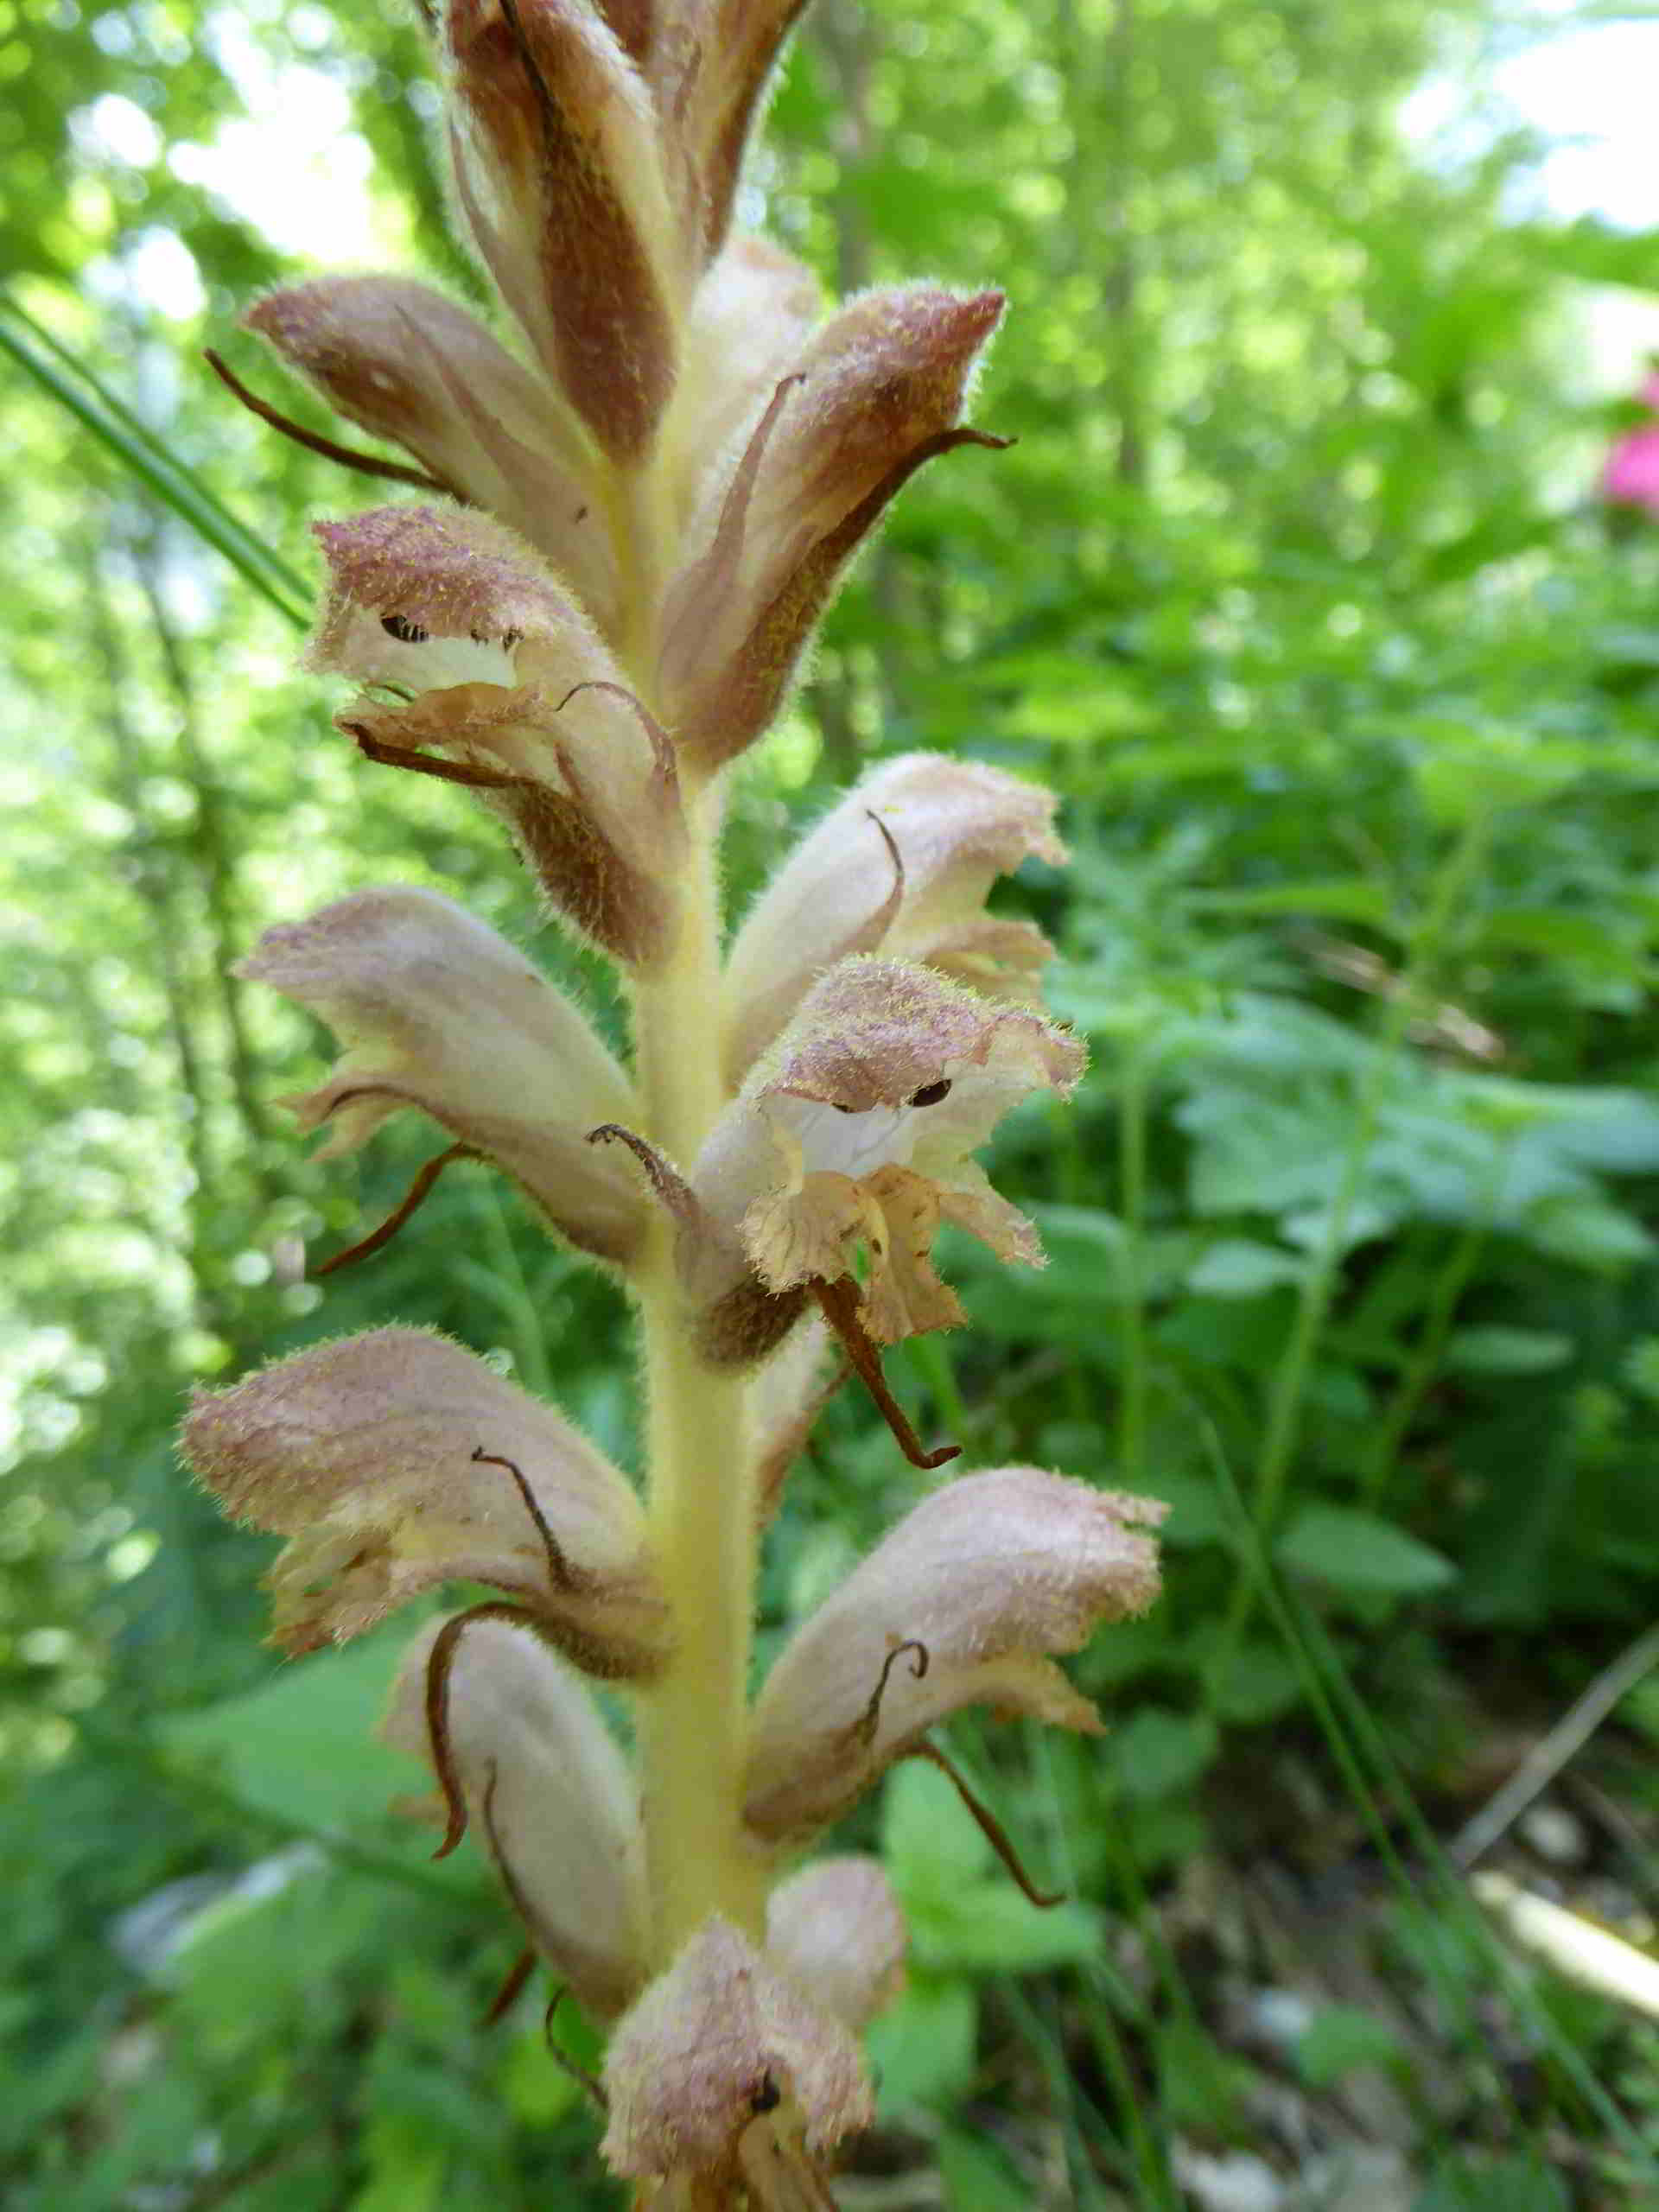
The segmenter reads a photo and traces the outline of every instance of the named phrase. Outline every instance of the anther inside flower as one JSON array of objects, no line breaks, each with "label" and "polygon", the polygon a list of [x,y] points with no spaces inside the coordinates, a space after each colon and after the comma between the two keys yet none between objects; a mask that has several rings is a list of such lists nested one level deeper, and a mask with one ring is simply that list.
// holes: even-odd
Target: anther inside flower
[{"label": "anther inside flower", "polygon": [[868,1263],[858,1292],[861,1323],[879,1343],[960,1323],[961,1303],[933,1270],[930,1251],[939,1224],[949,1220],[982,1239],[999,1257],[1039,1266],[1043,1258],[1033,1224],[995,1192],[971,1157],[1007,1109],[1035,1090],[1070,1090],[1083,1070],[1084,1049],[1071,1036],[1027,1009],[995,1006],[929,969],[874,957],[846,960],[819,982],[711,1136],[692,1179],[696,1195],[715,1221],[732,1225],[760,1279],[774,1294],[849,1276],[857,1247]]}]

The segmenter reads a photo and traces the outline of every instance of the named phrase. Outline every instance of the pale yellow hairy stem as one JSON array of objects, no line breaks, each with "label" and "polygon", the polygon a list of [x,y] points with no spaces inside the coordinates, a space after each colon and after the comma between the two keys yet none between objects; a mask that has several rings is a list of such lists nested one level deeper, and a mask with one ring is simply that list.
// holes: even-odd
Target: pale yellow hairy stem
[{"label": "pale yellow hairy stem", "polygon": [[[636,1282],[648,1402],[648,1504],[659,1572],[671,1606],[677,1642],[670,1668],[640,1706],[644,1808],[657,1966],[663,1967],[711,1912],[719,1911],[758,1939],[763,1931],[764,1887],[759,1855],[743,1835],[740,1811],[755,1564],[755,1501],[743,1381],[709,1370],[693,1351],[674,1266],[673,1224],[664,1216]],[[687,791],[689,842],[677,938],[668,959],[634,983],[635,1077],[644,1109],[642,1133],[678,1168],[688,1172],[723,1102],[720,1046],[719,792]],[[661,540],[655,485],[644,476],[620,488],[613,517],[627,614],[623,658],[632,684],[649,707],[652,671],[644,664]]]}]

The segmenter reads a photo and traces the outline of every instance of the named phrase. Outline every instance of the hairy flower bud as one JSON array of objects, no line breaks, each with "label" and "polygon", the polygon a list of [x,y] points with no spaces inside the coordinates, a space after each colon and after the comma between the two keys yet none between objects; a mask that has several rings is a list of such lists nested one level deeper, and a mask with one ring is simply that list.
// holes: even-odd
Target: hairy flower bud
[{"label": "hairy flower bud", "polygon": [[638,1184],[585,1139],[596,1121],[623,1118],[632,1109],[632,1086],[579,1012],[493,930],[440,894],[408,887],[356,893],[301,924],[271,929],[238,973],[270,984],[321,1014],[346,1048],[325,1084],[289,1102],[307,1128],[330,1127],[325,1154],[353,1149],[400,1108],[417,1108],[512,1175],[556,1228],[584,1250],[623,1263],[640,1247],[648,1221]]},{"label": "hairy flower bud", "polygon": [[444,23],[451,86],[449,137],[459,205],[479,251],[556,386],[612,458],[636,458],[647,444],[673,386],[677,357],[677,234],[664,176],[658,120],[647,88],[605,19],[584,0],[448,0]]},{"label": "hairy flower bud", "polygon": [[957,425],[973,368],[1001,312],[1002,295],[993,290],[966,297],[921,285],[862,295],[830,321],[769,396],[746,442],[708,485],[686,556],[664,601],[658,679],[665,715],[689,755],[711,769],[745,749],[772,720],[809,636],[847,563],[906,480],[928,459],[963,442],[998,442]]},{"label": "hairy flower bud", "polygon": [[549,383],[511,357],[477,318],[424,283],[391,276],[365,276],[319,280],[267,295],[243,319],[343,415],[376,435],[401,445],[457,499],[493,513],[533,544],[571,585],[599,629],[608,634],[616,621],[616,576],[612,546],[594,505],[593,458],[586,435]]},{"label": "hairy flower bud", "polygon": [[644,1516],[627,1480],[564,1420],[448,1339],[410,1328],[388,1328],[311,1347],[219,1391],[198,1393],[182,1434],[184,1456],[234,1516],[290,1539],[270,1574],[275,1640],[291,1653],[356,1636],[408,1600],[454,1579],[485,1582],[519,1600],[550,1637],[591,1673],[639,1677],[656,1671],[670,1643],[666,1609],[648,1558]]},{"label": "hairy flower bud", "polygon": [[676,518],[683,528],[695,522],[702,497],[717,481],[723,488],[754,424],[782,379],[798,363],[822,316],[822,290],[817,277],[802,263],[764,238],[742,233],[733,237],[703,276],[694,296],[687,327],[683,365],[674,405],[673,434],[663,457],[675,474]]},{"label": "hairy flower bud", "polygon": [[737,935],[726,969],[727,1066],[734,1088],[794,1013],[815,977],[846,956],[877,950],[935,967],[994,998],[1033,1003],[1037,973],[1052,950],[1033,925],[988,916],[984,901],[995,878],[1033,855],[1058,866],[1065,855],[1051,827],[1056,802],[1049,792],[986,766],[918,752],[884,762],[867,774],[800,842],[769,882]]},{"label": "hairy flower bud", "polygon": [[453,1779],[535,1947],[596,2018],[613,2019],[631,2003],[645,1980],[646,1919],[642,1839],[628,1766],[586,1689],[528,1626],[499,1618],[473,1619],[455,1642],[443,1679],[446,1777],[435,1752],[430,1719],[432,1658],[449,1624],[435,1621],[422,1630],[402,1660],[382,1733],[388,1742],[433,1765],[441,1781]]},{"label": "hairy flower bud", "polygon": [[879,1861],[868,1856],[846,1855],[820,1859],[795,1872],[772,1891],[767,1906],[766,1943],[768,1955],[819,2005],[856,2031],[896,1996],[902,1985],[907,1937],[904,1917],[893,1888]]},{"label": "hairy flower bud", "polygon": [[1099,1717],[1046,1654],[1079,1649],[1096,1624],[1143,1612],[1159,1592],[1156,1544],[1139,1529],[1161,1519],[1163,1505],[1030,1468],[1005,1468],[952,1481],[914,1508],[791,1637],[768,1676],[754,1713],[745,1816],[756,1834],[773,1841],[805,1836],[845,1811],[880,1773],[950,1713],[974,1702],[1096,1733]]},{"label": "hairy flower bud", "polygon": [[[645,64],[665,125],[666,152],[691,256],[698,264],[716,254],[725,239],[745,150],[770,76],[787,33],[806,0],[685,0],[685,4],[664,7]],[[639,0],[624,0],[636,10]]]}]

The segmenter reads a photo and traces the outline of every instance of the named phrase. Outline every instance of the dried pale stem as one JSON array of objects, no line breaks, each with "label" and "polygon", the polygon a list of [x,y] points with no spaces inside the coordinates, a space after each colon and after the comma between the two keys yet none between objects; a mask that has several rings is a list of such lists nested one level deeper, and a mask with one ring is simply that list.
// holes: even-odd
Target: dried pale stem
[{"label": "dried pale stem", "polygon": [[1659,1625],[1644,1631],[1594,1679],[1587,1689],[1532,1748],[1510,1779],[1462,1829],[1448,1847],[1448,1858],[1465,1870],[1496,1843],[1583,1747],[1615,1707],[1659,1662]]}]

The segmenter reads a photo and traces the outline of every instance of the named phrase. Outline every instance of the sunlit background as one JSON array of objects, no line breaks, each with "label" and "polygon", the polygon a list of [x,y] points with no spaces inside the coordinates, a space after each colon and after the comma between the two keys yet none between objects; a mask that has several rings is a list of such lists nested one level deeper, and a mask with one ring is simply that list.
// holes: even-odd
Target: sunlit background
[{"label": "sunlit background", "polygon": [[[1659,1913],[1659,1709],[1643,1635],[1659,1600],[1659,1043],[1650,1003],[1659,921],[1659,494],[1612,496],[1610,456],[1657,427],[1640,391],[1659,354],[1659,18],[1641,9],[1450,0],[819,0],[789,63],[742,207],[840,289],[919,275],[1005,284],[1012,302],[976,417],[1020,442],[920,480],[832,620],[808,682],[736,789],[734,902],[747,896],[797,820],[884,753],[952,747],[1056,785],[1077,866],[1009,888],[1058,944],[1055,1004],[1090,1038],[1096,1067],[1070,1120],[1016,1124],[998,1175],[1044,1224],[1051,1268],[1011,1286],[961,1269],[973,1328],[893,1365],[900,1390],[981,1465],[1030,1459],[1156,1492],[1173,1504],[1166,1605],[1077,1663],[1115,1719],[1101,1749],[965,1727],[960,1748],[1071,1908],[1052,1923],[995,1900],[979,1841],[910,1774],[849,1840],[884,1839],[918,1937],[909,1991],[878,2038],[882,2123],[844,2186],[849,2208],[1195,2207],[1211,2212],[1587,2212],[1659,2202],[1659,2047],[1637,1967]],[[397,1637],[283,1670],[260,1643],[267,1541],[224,1528],[177,1467],[171,1440],[186,1394],[281,1350],[396,1316],[448,1328],[629,1456],[635,1414],[617,1302],[478,1170],[461,1168],[379,1262],[321,1287],[305,1268],[389,1211],[430,1147],[394,1125],[360,1159],[314,1162],[278,1105],[327,1063],[321,1034],[231,972],[262,928],[387,880],[448,888],[619,1021],[604,976],[537,916],[488,821],[453,792],[369,768],[330,726],[334,698],[296,666],[315,581],[307,522],[376,496],[243,415],[201,363],[204,346],[315,429],[326,417],[235,323],[261,290],[322,270],[408,268],[476,302],[482,288],[447,231],[433,80],[413,7],[0,3],[0,373],[5,386],[6,650],[0,668],[5,1268],[0,1274],[0,1857],[9,1900],[0,2014],[16,2094],[0,2119],[0,2193],[21,2212],[402,2212],[605,2203],[579,2094],[544,2058],[539,2006],[476,2027],[512,1942],[478,1865],[431,1867],[391,1808],[417,1778],[371,1736]],[[838,1402],[768,1551],[763,1644],[833,1581],[906,1494],[884,1439]],[[1478,1852],[1488,1872],[1637,1948],[1599,1995],[1517,1961],[1506,1981],[1433,1867],[1541,1744],[1539,1789]],[[1217,1628],[1244,1570],[1238,1500],[1254,1509],[1293,1599],[1217,1665]]]}]

